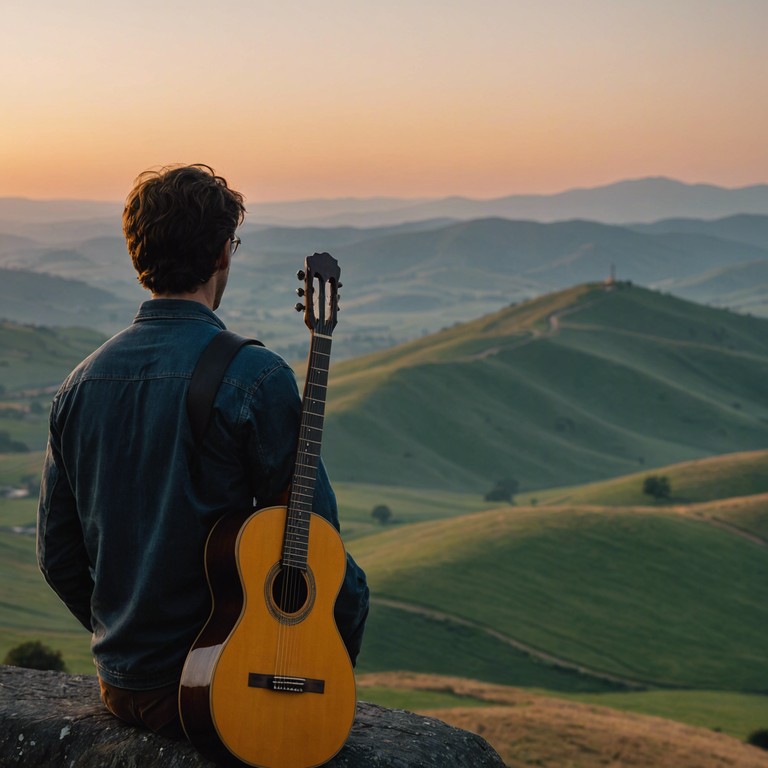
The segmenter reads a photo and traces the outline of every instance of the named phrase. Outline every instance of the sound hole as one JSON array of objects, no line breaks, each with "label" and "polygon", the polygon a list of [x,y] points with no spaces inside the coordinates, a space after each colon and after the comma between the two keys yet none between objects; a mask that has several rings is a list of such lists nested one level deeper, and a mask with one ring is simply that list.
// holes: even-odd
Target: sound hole
[{"label": "sound hole", "polygon": [[292,567],[284,567],[279,570],[273,582],[272,591],[273,599],[278,609],[287,614],[296,614],[306,602],[308,594],[308,587],[302,571]]},{"label": "sound hole", "polygon": [[265,587],[265,594],[270,612],[275,619],[284,624],[296,624],[303,620],[311,610],[315,600],[315,587],[314,578],[311,570],[304,571],[293,567],[284,567],[279,563],[275,563],[270,572]]}]

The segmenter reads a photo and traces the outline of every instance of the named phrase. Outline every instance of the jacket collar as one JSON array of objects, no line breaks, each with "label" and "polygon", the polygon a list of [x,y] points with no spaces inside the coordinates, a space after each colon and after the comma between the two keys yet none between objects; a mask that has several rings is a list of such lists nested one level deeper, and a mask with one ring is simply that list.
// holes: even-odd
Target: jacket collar
[{"label": "jacket collar", "polygon": [[176,319],[189,319],[200,320],[211,323],[225,331],[226,326],[214,312],[201,302],[190,300],[158,298],[146,301],[142,303],[134,319],[133,323],[151,320]]}]

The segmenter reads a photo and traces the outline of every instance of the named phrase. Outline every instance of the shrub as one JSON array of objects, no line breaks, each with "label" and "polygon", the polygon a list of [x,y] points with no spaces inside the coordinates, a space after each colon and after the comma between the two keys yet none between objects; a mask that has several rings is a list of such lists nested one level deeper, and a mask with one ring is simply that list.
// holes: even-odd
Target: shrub
[{"label": "shrub", "polygon": [[510,478],[509,479],[499,480],[492,489],[485,494],[484,501],[505,501],[511,504],[515,494],[518,490],[519,484],[517,480]]},{"label": "shrub", "polygon": [[66,667],[60,651],[56,651],[38,641],[28,641],[15,647],[8,652],[3,662],[7,665],[39,670],[66,671]]},{"label": "shrub", "polygon": [[391,518],[392,514],[391,510],[388,506],[384,505],[378,505],[373,508],[371,515],[372,517],[377,520],[383,525],[387,523]]},{"label": "shrub", "polygon": [[654,476],[646,477],[643,484],[643,493],[651,496],[656,500],[669,499],[671,495],[671,486],[667,476]]},{"label": "shrub", "polygon": [[768,729],[759,729],[750,734],[747,739],[747,743],[753,746],[766,750],[768,750]]}]

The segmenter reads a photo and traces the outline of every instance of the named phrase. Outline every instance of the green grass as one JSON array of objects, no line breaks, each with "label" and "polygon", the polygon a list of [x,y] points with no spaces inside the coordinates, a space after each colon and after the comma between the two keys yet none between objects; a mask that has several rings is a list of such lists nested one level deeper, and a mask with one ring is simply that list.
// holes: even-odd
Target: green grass
[{"label": "green grass", "polygon": [[741,496],[768,493],[768,450],[721,455],[638,472],[614,479],[567,488],[551,489],[522,494],[519,500],[523,504],[535,498],[539,504],[593,504],[611,506],[632,506],[653,504],[654,500],[642,491],[644,479],[650,475],[663,475],[669,479],[673,495],[668,503],[696,503]]},{"label": "green grass", "polygon": [[36,452],[4,454],[0,454],[0,486],[7,485],[18,485],[23,477],[30,475],[40,475],[42,470],[43,458],[43,451]]},{"label": "green grass", "polygon": [[[334,483],[338,502],[342,531],[346,540],[412,523],[455,516],[493,508],[495,504],[484,501],[481,494],[444,491],[376,485],[345,483]],[[372,508],[380,504],[388,506],[393,514],[389,522],[383,526],[371,517]]]},{"label": "green grass", "polygon": [[556,694],[561,697],[635,713],[652,715],[726,733],[744,741],[754,731],[768,728],[768,696],[718,691],[655,691],[590,694]]},{"label": "green grass", "polygon": [[374,594],[423,605],[496,629],[534,647],[591,668],[662,686],[759,692],[768,691],[768,661],[763,634],[768,623],[768,559],[765,548],[706,523],[663,514],[542,508],[503,510],[413,526],[350,542],[350,550],[367,570]]},{"label": "green grass", "polygon": [[0,320],[0,368],[6,396],[15,394],[22,390],[52,387],[54,391],[72,368],[101,344],[106,339],[102,334],[83,328],[52,328],[22,325]]},{"label": "green grass", "polygon": [[730,501],[716,502],[697,508],[697,513],[715,520],[724,522],[734,526],[739,529],[754,534],[768,543],[768,496],[761,495]]},{"label": "green grass", "polygon": [[[594,693],[568,693],[537,690],[537,693],[555,698],[608,707],[621,711],[664,718],[694,726],[725,733],[743,741],[756,731],[768,728],[768,696],[717,691],[661,691]],[[359,686],[358,691],[359,698],[385,706],[416,711],[458,707],[499,706],[489,701],[447,692],[373,686]]]},{"label": "green grass", "polygon": [[[34,535],[12,533],[9,527],[34,525],[37,508],[37,498],[11,499],[0,498],[0,662],[9,650],[19,644],[31,640],[39,640],[57,650],[61,650],[69,672],[91,674],[94,670],[90,654],[90,636],[72,616],[45,582],[37,566]],[[13,477],[14,472],[24,472],[28,467],[19,465],[5,456],[0,463],[3,478]]]},{"label": "green grass", "polygon": [[395,689],[377,686],[358,687],[357,695],[359,700],[371,702],[391,708],[403,709],[411,711],[433,709],[459,707],[477,707],[488,706],[487,702],[468,696],[461,696],[446,692],[411,690]]},{"label": "green grass", "polygon": [[591,676],[560,668],[542,662],[477,629],[448,621],[441,621],[377,603],[375,594],[366,628],[363,649],[357,664],[357,672],[414,671],[444,675],[453,675],[494,683],[524,687],[545,688],[556,691],[611,691],[622,687]]},{"label": "green grass", "polygon": [[[768,376],[767,322],[706,308],[639,288],[609,293],[583,286],[578,290],[548,296],[399,347],[333,367],[324,453],[333,477],[347,482],[484,492],[498,480],[514,476],[524,491],[581,484],[714,455],[764,448],[768,440],[768,410],[763,385]],[[547,333],[547,316],[562,311],[558,333]]]},{"label": "green grass", "polygon": [[[9,650],[19,644],[31,640],[39,640],[56,650],[61,651],[69,672],[92,673],[94,669],[89,650],[90,636],[69,613],[53,592],[45,583],[36,563],[34,537],[0,530],[0,660],[4,658]],[[8,512],[3,504],[3,521],[11,521],[15,515],[14,511]]]}]

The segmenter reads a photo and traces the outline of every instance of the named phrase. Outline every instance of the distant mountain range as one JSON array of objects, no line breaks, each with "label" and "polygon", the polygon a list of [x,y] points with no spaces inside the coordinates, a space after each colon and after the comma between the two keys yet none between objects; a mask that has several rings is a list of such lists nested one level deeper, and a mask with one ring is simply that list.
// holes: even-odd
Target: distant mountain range
[{"label": "distant mountain range", "polygon": [[[708,184],[689,184],[666,178],[658,177],[622,181],[598,187],[573,189],[554,194],[514,195],[491,199],[476,199],[458,196],[425,199],[391,198],[350,198],[254,203],[248,204],[250,224],[331,227],[347,226],[370,227],[439,219],[465,220],[492,217],[549,222],[579,218],[613,224],[644,223],[675,217],[710,219],[721,218],[741,213],[768,215],[768,184],[731,189]],[[122,203],[69,200],[36,201],[19,198],[0,198],[0,233],[31,236],[46,241],[58,232],[66,232],[70,237],[76,235],[79,221],[92,233],[119,235]]]},{"label": "distant mountain range", "polygon": [[288,203],[262,203],[249,206],[252,220],[264,223],[373,226],[441,218],[460,220],[494,217],[550,222],[577,218],[617,224],[654,221],[668,217],[719,218],[740,213],[768,214],[768,184],[731,189],[705,184],[688,184],[665,178],[646,178],[625,181],[594,188],[574,189],[555,194],[515,195],[483,200],[457,196],[425,200],[390,199],[305,201]]},{"label": "distant mountain range", "polygon": [[[768,216],[741,214],[720,219],[668,219],[648,224],[614,225],[584,220],[541,222],[493,218],[458,221],[441,219],[373,227],[268,227],[250,224],[242,228],[243,241],[220,315],[234,330],[259,337],[292,360],[305,356],[307,334],[293,311],[296,270],[310,252],[327,250],[340,260],[344,285],[336,349],[339,356],[348,357],[402,342],[574,284],[606,279],[612,275],[700,302],[768,316]],[[138,303],[148,296],[138,284],[121,235],[99,235],[103,219],[98,219],[93,233],[85,222],[64,222],[57,238],[52,237],[58,225],[50,223],[42,238],[0,231],[0,295],[4,316],[20,322],[60,325],[84,324],[110,334],[129,322]]]}]

